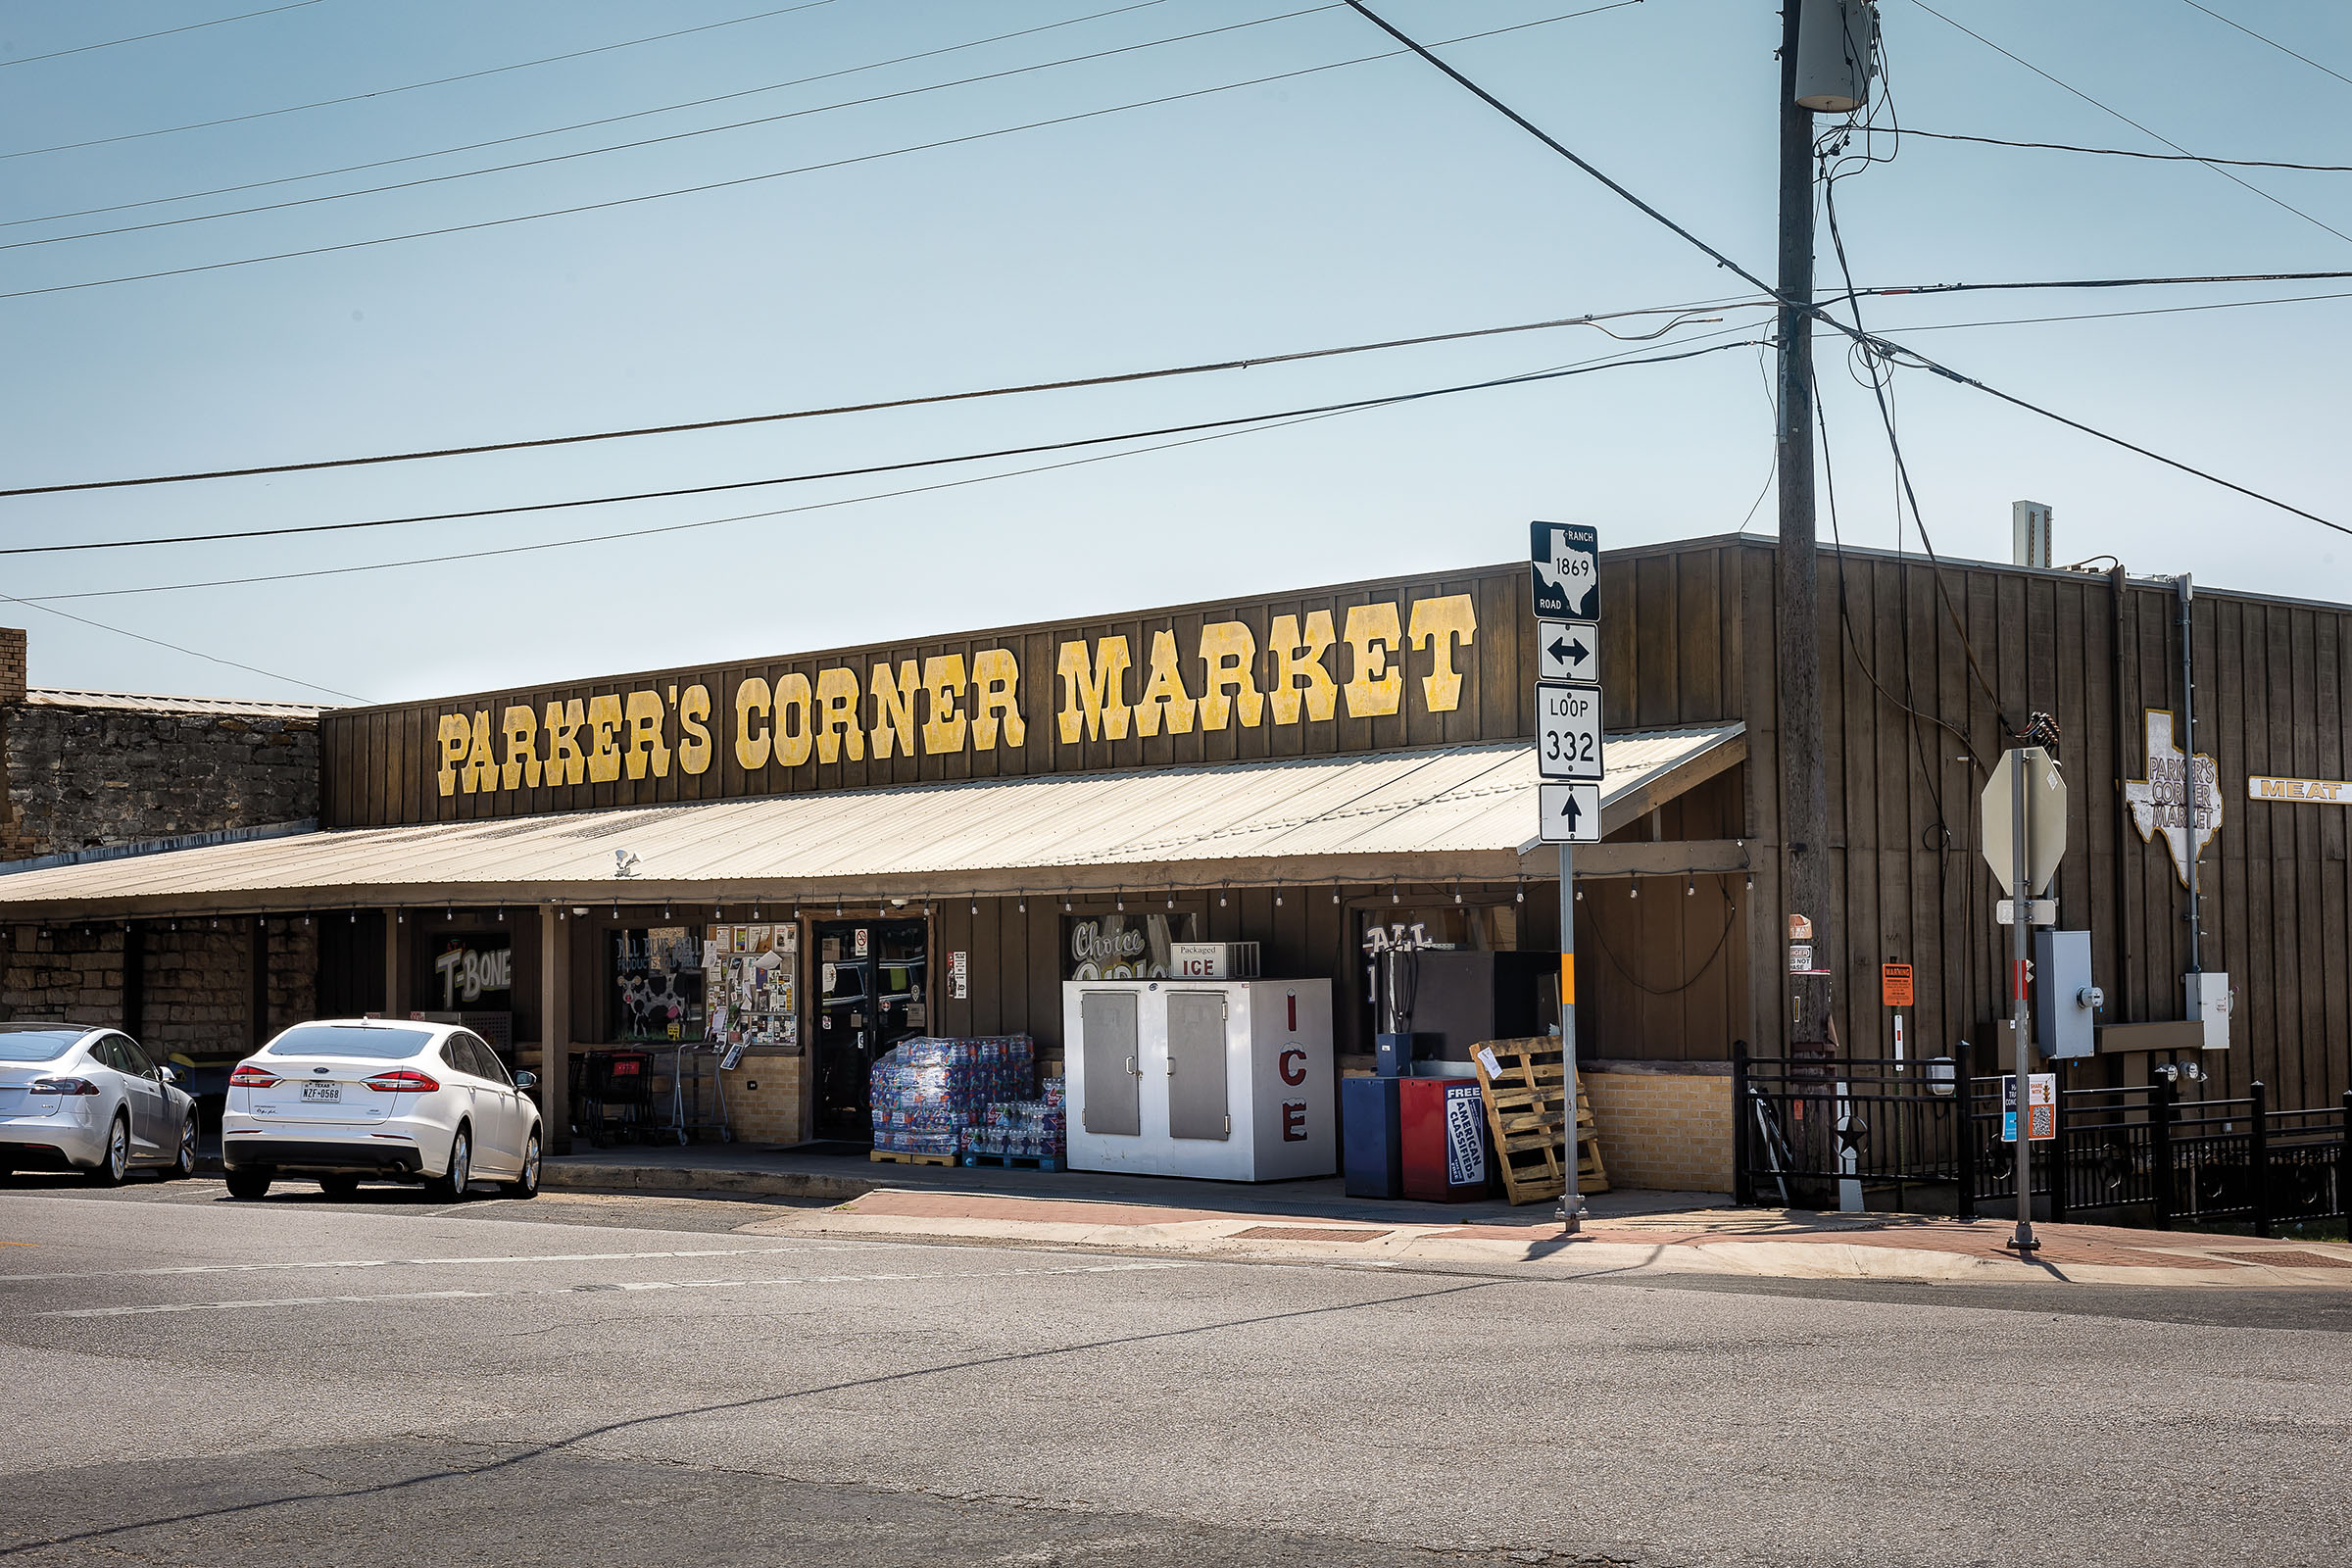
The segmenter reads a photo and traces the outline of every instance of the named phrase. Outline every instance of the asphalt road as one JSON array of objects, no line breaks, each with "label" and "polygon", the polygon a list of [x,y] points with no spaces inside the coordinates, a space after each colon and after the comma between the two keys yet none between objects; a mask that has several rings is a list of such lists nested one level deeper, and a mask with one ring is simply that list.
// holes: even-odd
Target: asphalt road
[{"label": "asphalt road", "polygon": [[215,1183],[142,1184],[112,1195],[22,1180],[0,1191],[1,1562],[299,1565],[466,1562],[595,1564],[1407,1564],[1447,1552],[1478,1560],[1812,1564],[2340,1564],[2351,1559],[2347,1319],[2335,1291],[2194,1292],[1638,1283],[804,1240],[761,1232],[780,1212],[764,1204],[563,1195],[440,1206],[400,1191],[333,1204],[300,1191],[231,1205]]}]

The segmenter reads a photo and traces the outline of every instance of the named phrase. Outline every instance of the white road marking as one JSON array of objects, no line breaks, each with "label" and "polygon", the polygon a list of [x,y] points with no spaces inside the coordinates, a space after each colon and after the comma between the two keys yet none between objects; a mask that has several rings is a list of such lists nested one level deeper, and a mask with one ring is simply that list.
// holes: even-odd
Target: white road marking
[{"label": "white road marking", "polygon": [[534,1263],[569,1263],[670,1258],[793,1254],[841,1249],[803,1246],[640,1251],[294,1261],[152,1267],[80,1273],[0,1275],[0,1283],[10,1283],[318,1269],[350,1269]]},{"label": "white road marking", "polygon": [[816,1285],[890,1283],[1063,1276],[1174,1270],[1203,1266],[1186,1261],[1140,1261],[1043,1268],[760,1278],[736,1278],[616,1282],[567,1286],[478,1291],[459,1290],[112,1306],[40,1312],[35,1317],[73,1319],[404,1301],[493,1299],[534,1296]]}]

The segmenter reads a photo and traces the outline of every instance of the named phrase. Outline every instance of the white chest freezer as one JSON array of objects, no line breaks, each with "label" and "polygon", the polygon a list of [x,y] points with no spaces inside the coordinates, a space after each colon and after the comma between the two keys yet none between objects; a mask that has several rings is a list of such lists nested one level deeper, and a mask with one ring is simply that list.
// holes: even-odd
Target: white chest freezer
[{"label": "white chest freezer", "polygon": [[1252,1181],[1332,1175],[1338,1170],[1330,981],[1281,980],[1067,982],[1063,988],[1068,1164],[1075,1169]]}]

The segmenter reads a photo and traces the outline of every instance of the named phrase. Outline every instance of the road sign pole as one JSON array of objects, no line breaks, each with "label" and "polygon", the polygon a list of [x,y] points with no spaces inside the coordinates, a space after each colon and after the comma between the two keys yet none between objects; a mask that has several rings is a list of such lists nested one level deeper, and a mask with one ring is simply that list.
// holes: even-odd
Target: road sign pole
[{"label": "road sign pole", "polygon": [[2015,1182],[2017,1194],[2017,1218],[2012,1247],[2025,1258],[2036,1249],[2032,1223],[2031,1162],[2032,1121],[2029,1035],[2031,1019],[2027,982],[2032,926],[2025,914],[2026,901],[2031,898],[2030,818],[2027,803],[2029,760],[2025,751],[2012,752],[2012,802],[2013,894],[2020,917],[2012,921],[2012,1050],[2015,1086]]},{"label": "road sign pole", "polygon": [[1586,1210],[1580,1189],[1579,1085],[1575,1012],[1575,942],[1574,845],[1563,842],[1559,847],[1560,946],[1559,998],[1558,1009],[1563,1058],[1564,1130],[1562,1217],[1564,1234],[1579,1233]]}]

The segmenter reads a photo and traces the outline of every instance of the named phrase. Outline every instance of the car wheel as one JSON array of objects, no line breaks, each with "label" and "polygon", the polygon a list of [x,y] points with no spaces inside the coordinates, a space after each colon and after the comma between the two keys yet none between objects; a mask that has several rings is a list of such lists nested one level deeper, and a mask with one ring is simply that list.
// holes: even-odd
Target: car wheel
[{"label": "car wheel", "polygon": [[319,1180],[319,1186],[325,1195],[336,1198],[347,1198],[356,1194],[361,1180],[356,1176],[345,1174],[323,1176]]},{"label": "car wheel", "polygon": [[269,1171],[229,1169],[225,1176],[226,1189],[230,1198],[242,1200],[259,1200],[266,1196],[271,1184],[271,1178]]},{"label": "car wheel", "polygon": [[90,1174],[92,1184],[103,1187],[120,1186],[127,1176],[130,1160],[130,1138],[128,1117],[119,1112],[112,1123],[106,1148],[100,1163]]},{"label": "car wheel", "polygon": [[527,1138],[521,1168],[516,1180],[502,1184],[502,1192],[510,1198],[525,1200],[534,1198],[539,1191],[542,1153],[541,1131],[535,1126]]},{"label": "car wheel", "polygon": [[165,1173],[166,1179],[185,1179],[193,1176],[196,1170],[199,1130],[197,1119],[192,1113],[183,1123],[175,1159]]},{"label": "car wheel", "polygon": [[470,1135],[468,1126],[462,1123],[454,1136],[447,1169],[442,1176],[430,1178],[426,1184],[429,1195],[441,1201],[456,1201],[465,1199],[470,1179]]}]

